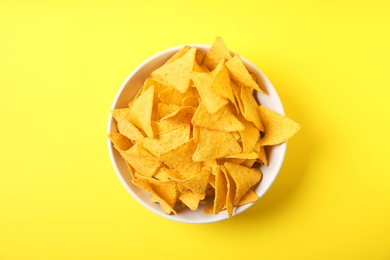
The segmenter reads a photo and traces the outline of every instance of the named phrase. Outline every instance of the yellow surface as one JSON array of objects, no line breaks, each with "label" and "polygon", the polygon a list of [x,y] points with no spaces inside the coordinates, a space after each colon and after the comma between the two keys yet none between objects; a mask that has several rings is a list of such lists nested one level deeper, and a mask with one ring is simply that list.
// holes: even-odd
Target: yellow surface
[{"label": "yellow surface", "polygon": [[[390,259],[390,169],[389,165],[390,131],[390,73],[390,6],[389,1],[173,1],[0,1],[0,259],[288,259]],[[269,192],[249,210],[230,220],[211,224],[193,225],[178,223],[162,218],[146,210],[131,197],[118,180],[110,163],[106,143],[106,125],[111,104],[121,84],[134,68],[151,55],[166,48],[189,43],[211,43],[216,36],[222,36],[230,49],[241,54],[259,66],[278,90],[287,114],[302,125],[302,129],[289,143],[283,169]]]}]

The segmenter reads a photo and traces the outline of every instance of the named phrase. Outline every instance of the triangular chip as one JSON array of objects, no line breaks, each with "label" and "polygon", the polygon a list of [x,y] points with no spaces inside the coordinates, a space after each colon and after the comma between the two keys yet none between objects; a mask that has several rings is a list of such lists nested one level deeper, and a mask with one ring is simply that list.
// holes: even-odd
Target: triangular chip
[{"label": "triangular chip", "polygon": [[215,196],[213,206],[213,214],[217,214],[224,208],[226,204],[227,192],[227,181],[224,172],[221,171],[220,166],[218,166],[216,170],[215,181]]},{"label": "triangular chip", "polygon": [[[153,105],[152,116],[152,120],[157,120],[158,114],[158,108],[159,98],[159,93],[169,87],[167,87],[154,80],[151,78],[147,78],[144,83],[143,88],[143,92],[152,86],[154,87],[154,96]],[[134,100],[137,98],[138,98],[137,96]]]},{"label": "triangular chip", "polygon": [[234,201],[234,205],[237,205],[238,203],[245,194],[251,187],[260,182],[262,175],[260,169],[256,168],[249,168],[244,166],[226,162],[224,165],[226,168],[228,172],[234,181],[236,186],[236,189]]},{"label": "triangular chip", "polygon": [[166,86],[173,87],[182,93],[185,93],[189,87],[190,83],[190,74],[193,69],[195,58],[196,48],[191,46],[191,49],[179,58],[171,62],[165,64],[157,69],[153,71],[151,75],[154,80]]},{"label": "triangular chip", "polygon": [[181,108],[181,106],[173,104],[169,104],[161,103],[162,102],[158,103],[157,113],[158,115],[158,119],[160,119],[176,111]]},{"label": "triangular chip", "polygon": [[115,119],[117,123],[117,127],[119,132],[134,142],[142,140],[144,136],[138,128],[133,125],[130,121],[130,108],[123,108],[121,109],[115,109],[111,111],[112,115]]},{"label": "triangular chip", "polygon": [[220,109],[211,115],[203,104],[200,104],[192,118],[192,124],[197,126],[220,131],[228,132],[243,131],[245,127],[235,116],[232,112],[229,106],[225,106]]},{"label": "triangular chip", "polygon": [[258,159],[257,157],[256,161],[263,165],[268,166],[268,157],[265,150],[264,146],[261,145],[261,140],[260,138],[253,148],[253,152],[254,150],[258,155]]},{"label": "triangular chip", "polygon": [[260,136],[260,134],[259,130],[253,123],[248,121],[241,115],[237,115],[237,119],[245,126],[243,130],[239,131],[240,137],[241,135],[241,140],[243,148],[243,153],[249,153],[253,148],[257,142]]},{"label": "triangular chip", "polygon": [[185,46],[184,46],[171,57],[166,63],[170,63],[180,58],[190,50],[191,48],[191,47],[187,45]]},{"label": "triangular chip", "polygon": [[134,168],[135,171],[144,176],[151,177],[156,173],[161,166],[161,161],[157,158],[156,158],[147,151],[141,146],[137,142],[136,144],[132,146],[129,150],[121,152],[122,157],[126,160],[129,165]]},{"label": "triangular chip", "polygon": [[151,201],[159,203],[162,209],[165,214],[170,214],[172,213],[177,214],[174,208],[177,198],[176,186],[174,182],[161,182],[144,179],[140,178],[135,178],[137,179],[132,179],[132,183],[144,190],[152,194]]},{"label": "triangular chip", "polygon": [[242,113],[245,119],[253,123],[258,129],[260,131],[264,132],[264,127],[261,120],[261,116],[258,107],[259,106],[255,99],[253,95],[252,90],[246,87],[242,86],[240,91],[240,95],[244,109]]},{"label": "triangular chip", "polygon": [[133,144],[130,139],[129,139],[125,136],[119,133],[110,133],[109,132],[108,137],[114,145],[115,148],[119,151],[125,151],[129,149],[133,146]]},{"label": "triangular chip", "polygon": [[216,37],[216,38],[213,43],[206,55],[205,59],[203,63],[205,65],[211,70],[212,70],[222,61],[228,60],[232,57],[226,45],[221,37]]},{"label": "triangular chip", "polygon": [[221,170],[224,174],[227,182],[227,186],[226,203],[226,209],[228,213],[229,218],[230,217],[233,215],[234,205],[235,194],[236,188],[234,180],[232,178],[224,166],[221,166]]},{"label": "triangular chip", "polygon": [[156,157],[160,157],[160,155],[165,153],[180,146],[185,143],[190,139],[190,125],[186,124],[179,125],[171,131],[158,134],[155,138],[146,138],[139,142],[143,147]]},{"label": "triangular chip", "polygon": [[130,112],[129,119],[132,124],[141,129],[150,137],[154,137],[154,132],[152,126],[152,118],[154,94],[154,86],[151,86],[146,90],[135,100],[131,103],[130,108]]},{"label": "triangular chip", "polygon": [[264,126],[265,130],[265,134],[263,138],[259,141],[262,146],[272,145],[276,145],[284,142],[294,135],[300,129],[300,125],[291,119],[278,113],[263,106],[259,106],[259,109]]},{"label": "triangular chip", "polygon": [[195,162],[192,160],[192,156],[196,148],[196,144],[192,138],[186,143],[168,152],[161,155],[161,159],[163,163],[175,171],[180,174],[180,179],[186,179],[191,178],[197,174],[198,174],[200,170],[200,166],[201,166],[199,162]]},{"label": "triangular chip", "polygon": [[196,193],[190,190],[187,190],[178,195],[178,199],[184,203],[189,209],[193,210],[197,210],[200,202],[203,198],[204,200],[204,195],[202,194]]},{"label": "triangular chip", "polygon": [[236,206],[241,206],[247,204],[252,203],[258,200],[259,197],[258,196],[252,189],[249,189],[240,200]]},{"label": "triangular chip", "polygon": [[225,64],[229,72],[230,77],[234,80],[240,84],[253,90],[255,90],[261,93],[265,94],[265,93],[259,86],[250,74],[244,64],[241,58],[237,55],[234,56],[234,57],[228,60]]},{"label": "triangular chip", "polygon": [[231,81],[229,75],[229,73],[223,61],[221,61],[217,66],[211,73],[212,77],[211,87],[212,91],[216,93],[218,95],[227,99],[236,107],[236,111],[238,112],[239,110],[231,85]]},{"label": "triangular chip", "polygon": [[242,151],[241,147],[231,133],[212,130],[205,128],[200,128],[198,135],[198,142],[196,150],[193,156],[193,161],[203,161],[207,159],[214,158],[221,158],[229,155],[236,154],[240,153]]},{"label": "triangular chip", "polygon": [[167,88],[159,92],[158,97],[160,101],[167,104],[171,104],[182,105],[182,102],[184,98],[189,97],[197,97],[196,89],[194,88],[190,88],[184,93],[179,92],[176,88],[170,87]]},{"label": "triangular chip", "polygon": [[210,171],[208,168],[202,168],[202,169],[198,174],[194,175],[189,178],[180,180],[181,179],[175,179],[176,182],[181,184],[185,187],[196,193],[200,194],[204,194],[208,183]]},{"label": "triangular chip", "polygon": [[211,90],[211,86],[212,76],[210,73],[206,72],[192,72],[191,74],[191,78],[195,85],[197,89],[202,102],[205,106],[209,113],[214,113],[224,106],[228,103],[228,99],[221,97],[217,94]]}]

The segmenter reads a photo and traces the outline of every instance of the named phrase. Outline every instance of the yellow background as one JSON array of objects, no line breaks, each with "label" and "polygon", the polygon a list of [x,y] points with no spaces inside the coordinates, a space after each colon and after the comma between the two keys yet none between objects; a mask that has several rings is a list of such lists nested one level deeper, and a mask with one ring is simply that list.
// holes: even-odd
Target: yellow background
[{"label": "yellow background", "polygon": [[[390,103],[390,5],[388,1],[212,1],[208,0],[190,1],[175,0],[157,1],[9,1],[0,1],[0,259],[328,259],[390,259],[390,169],[389,165]],[[212,43],[216,36],[222,36],[229,48],[252,61],[265,73],[276,88],[284,104],[286,114],[301,124],[302,130],[289,141],[285,161],[277,180],[266,195],[247,211],[229,220],[211,224],[193,225],[173,222],[148,211],[132,198],[118,180],[109,159],[106,142],[106,126],[111,104],[121,84],[132,70],[148,57],[166,48],[189,43]]]}]

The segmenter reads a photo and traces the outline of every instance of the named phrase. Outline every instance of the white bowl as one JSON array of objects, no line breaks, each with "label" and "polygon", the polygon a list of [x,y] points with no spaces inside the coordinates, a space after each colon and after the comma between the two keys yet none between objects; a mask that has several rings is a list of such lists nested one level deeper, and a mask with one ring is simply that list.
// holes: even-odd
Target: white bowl
[{"label": "white bowl", "polygon": [[[200,205],[196,211],[186,210],[181,211],[176,215],[168,215],[164,214],[158,203],[151,202],[151,195],[137,187],[131,183],[131,176],[123,159],[113,146],[109,139],[107,140],[110,158],[117,175],[123,185],[134,198],[145,207],[151,211],[165,218],[176,221],[186,223],[207,223],[219,221],[229,218],[225,210],[216,215],[203,213],[205,205]],[[151,72],[162,65],[175,53],[184,46],[177,46],[158,53],[148,59],[141,64],[129,75],[120,88],[113,102],[111,109],[122,108],[127,107],[128,103],[134,98],[137,92],[144,82],[146,78],[150,77]],[[286,150],[287,142],[271,147],[267,150],[269,158],[269,166],[260,166],[263,176],[261,181],[254,189],[260,199],[265,194],[272,184],[277,176],[283,162]],[[265,95],[257,93],[256,99],[264,106],[284,115],[284,110],[282,104],[276,91],[270,82],[262,72],[253,64],[248,60],[241,56],[242,59],[249,71],[257,75],[259,82],[267,94]],[[116,123],[110,114],[108,122],[108,133],[117,132]],[[251,203],[236,208],[233,217],[251,207],[255,203]],[[197,44],[189,44],[206,53],[210,47],[209,45]]]}]

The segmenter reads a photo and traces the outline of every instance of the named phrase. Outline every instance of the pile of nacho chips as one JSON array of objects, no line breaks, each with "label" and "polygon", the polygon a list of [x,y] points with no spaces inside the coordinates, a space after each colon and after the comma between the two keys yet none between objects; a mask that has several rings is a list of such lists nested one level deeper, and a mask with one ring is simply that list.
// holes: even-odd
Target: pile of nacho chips
[{"label": "pile of nacho chips", "polygon": [[259,197],[252,189],[262,180],[262,173],[259,168],[259,164],[267,166],[268,162],[265,147],[279,144],[284,142],[298,131],[300,126],[292,120],[258,104],[254,97],[254,91],[267,95],[257,83],[257,77],[247,70],[240,56],[231,54],[221,37],[217,37],[207,53],[203,53],[195,47],[185,46],[175,54],[163,65],[150,74],[134,99],[125,108],[113,109],[112,114],[117,124],[118,132],[109,134],[108,136],[127,164],[132,177],[133,184],[150,193],[152,202],[159,203],[165,214],[177,214],[183,206],[196,211],[200,204],[205,204],[205,214],[216,214],[225,209],[229,216],[233,215],[235,207],[256,201]]}]

